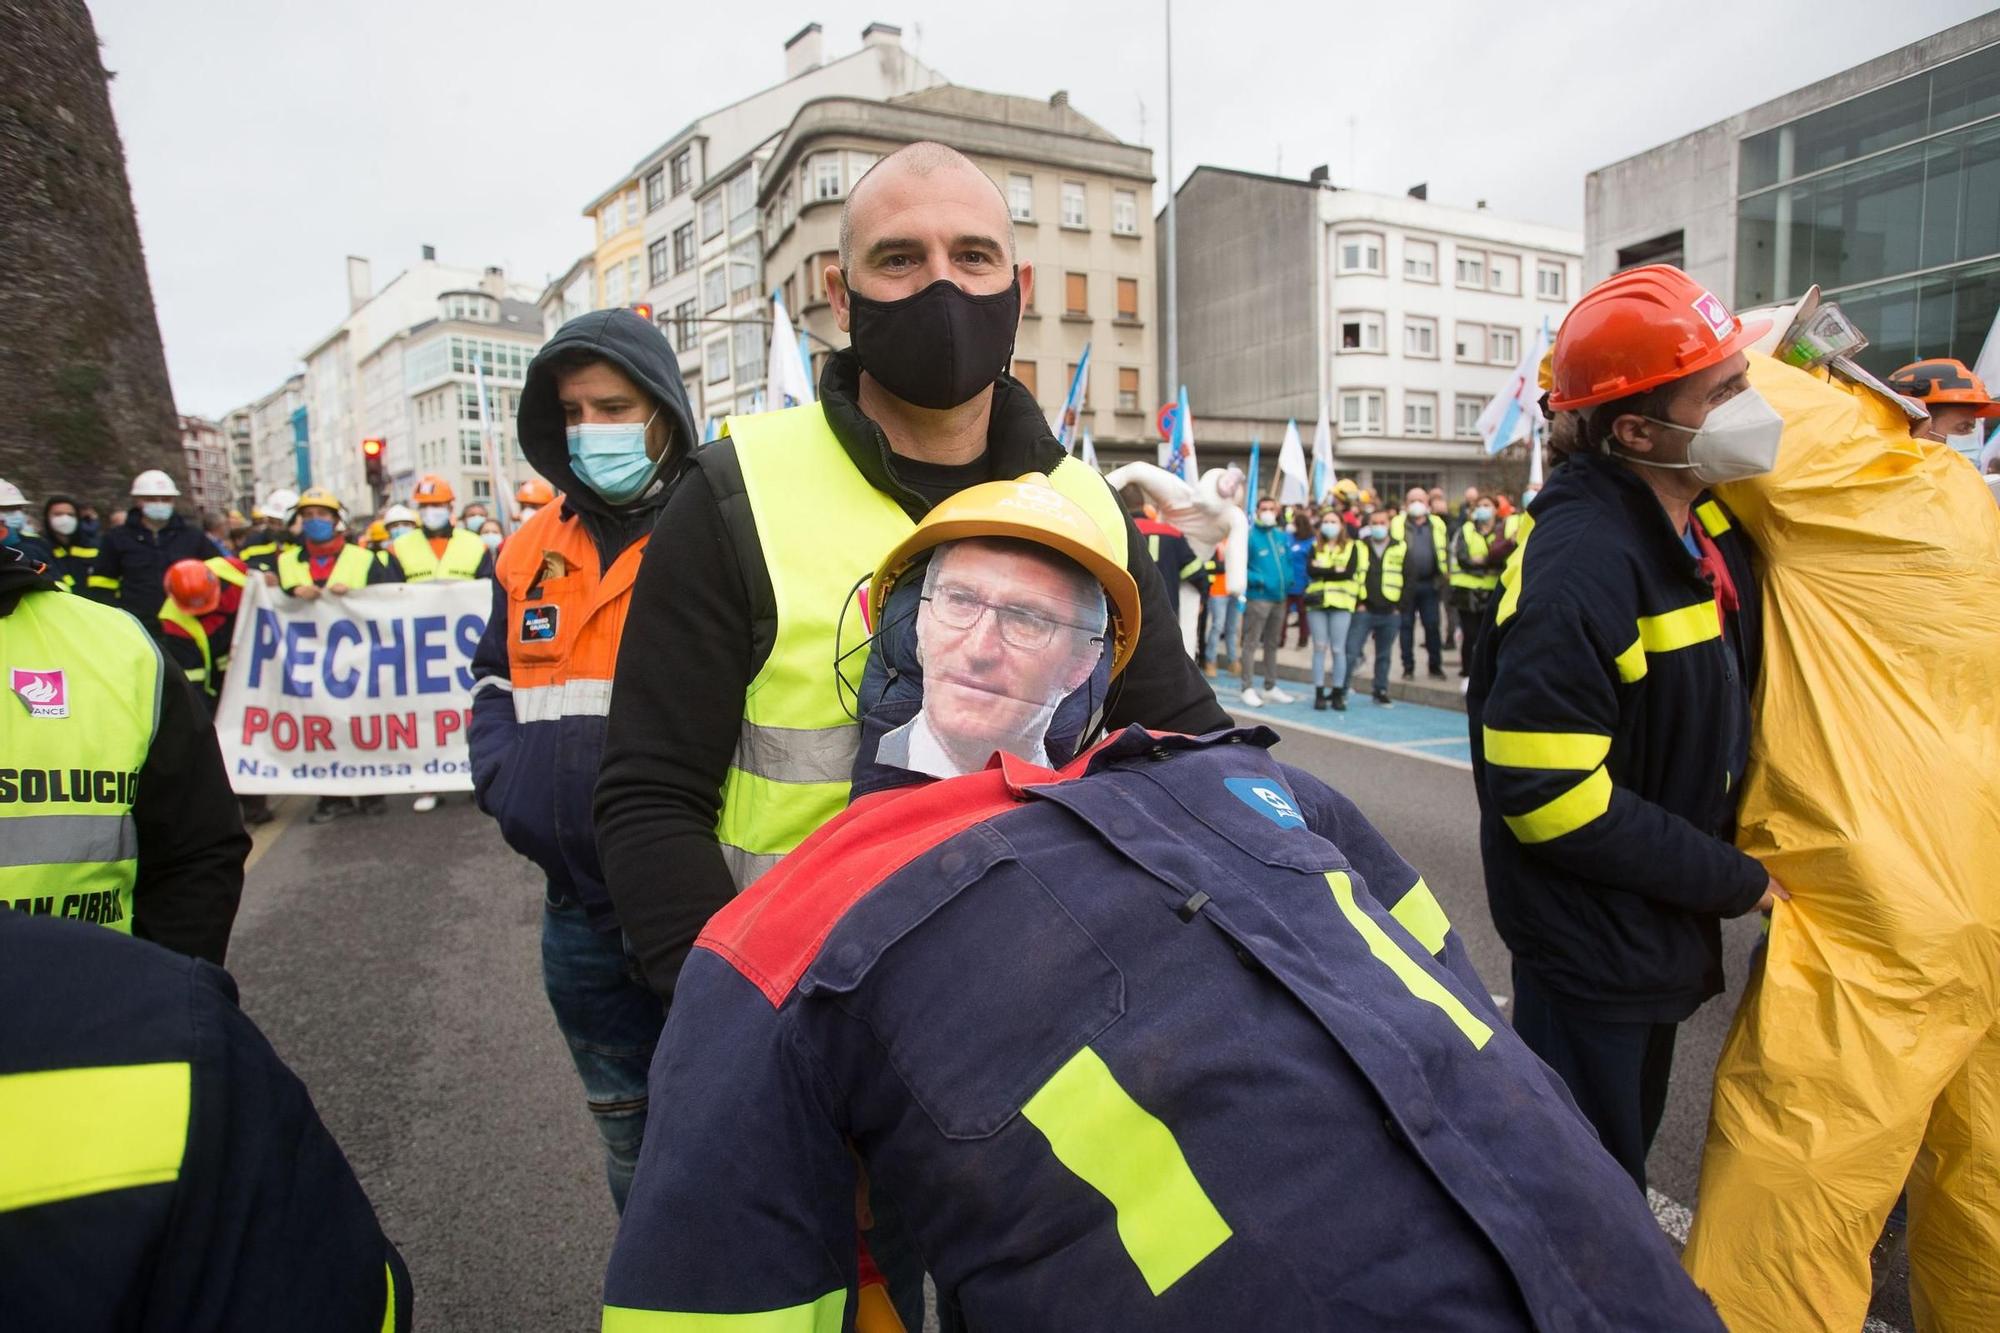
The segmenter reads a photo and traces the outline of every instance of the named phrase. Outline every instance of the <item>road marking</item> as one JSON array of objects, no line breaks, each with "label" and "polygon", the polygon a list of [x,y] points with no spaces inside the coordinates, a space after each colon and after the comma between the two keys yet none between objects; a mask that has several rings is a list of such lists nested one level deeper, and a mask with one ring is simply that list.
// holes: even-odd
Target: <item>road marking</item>
[{"label": "road marking", "polygon": [[[1662,1229],[1679,1245],[1685,1245],[1692,1221],[1692,1214],[1688,1208],[1655,1189],[1649,1187],[1647,1191],[1648,1202],[1655,1217]],[[1878,1318],[1871,1316],[1864,1321],[1861,1333],[1901,1333],[1895,1327]]]},{"label": "road marking", "polygon": [[276,797],[278,804],[273,820],[251,830],[253,846],[244,864],[245,876],[275,844],[286,829],[295,821],[308,799],[303,796]]},{"label": "road marking", "polygon": [[[1262,722],[1275,727],[1292,728],[1322,737],[1429,762],[1470,772],[1471,762],[1408,747],[1413,743],[1394,743],[1379,741],[1294,720],[1261,709],[1232,708],[1225,704],[1225,710],[1244,722]],[[1441,743],[1443,737],[1430,743]]]}]

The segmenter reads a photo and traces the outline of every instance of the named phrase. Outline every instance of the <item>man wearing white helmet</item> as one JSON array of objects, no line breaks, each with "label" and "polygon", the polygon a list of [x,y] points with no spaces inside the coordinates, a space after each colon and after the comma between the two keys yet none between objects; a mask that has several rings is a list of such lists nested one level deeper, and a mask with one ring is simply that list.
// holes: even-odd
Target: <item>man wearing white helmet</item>
[{"label": "man wearing white helmet", "polygon": [[123,523],[106,532],[95,571],[98,577],[116,581],[116,604],[150,627],[156,624],[159,609],[165,598],[164,577],[167,569],[181,559],[205,560],[224,554],[197,526],[186,521],[172,503],[180,494],[174,481],[165,472],[155,469],[142,472],[134,480],[131,492],[134,502]]},{"label": "man wearing white helmet", "polygon": [[237,553],[244,563],[264,576],[267,583],[277,583],[277,562],[288,546],[296,545],[296,538],[289,526],[291,515],[299,501],[298,491],[281,488],[272,491],[263,502],[254,508],[253,516],[258,522],[244,537],[242,549]]},{"label": "man wearing white helmet", "polygon": [[30,531],[29,512],[25,495],[12,483],[0,478],[0,547],[18,548],[33,562],[45,565],[52,563],[52,553],[44,542]]}]

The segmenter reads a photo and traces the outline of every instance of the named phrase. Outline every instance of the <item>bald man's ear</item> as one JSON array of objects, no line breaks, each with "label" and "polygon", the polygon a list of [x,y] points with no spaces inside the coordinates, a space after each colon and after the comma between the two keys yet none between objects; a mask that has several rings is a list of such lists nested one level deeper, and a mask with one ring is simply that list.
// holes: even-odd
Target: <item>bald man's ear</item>
[{"label": "bald man's ear", "polygon": [[1034,267],[1033,262],[1022,262],[1017,265],[1018,278],[1020,286],[1020,304],[1023,314],[1033,309]]},{"label": "bald man's ear", "polygon": [[835,314],[838,328],[843,332],[850,332],[850,309],[849,294],[841,268],[837,263],[828,265],[823,272],[823,282],[828,294],[828,298]]}]

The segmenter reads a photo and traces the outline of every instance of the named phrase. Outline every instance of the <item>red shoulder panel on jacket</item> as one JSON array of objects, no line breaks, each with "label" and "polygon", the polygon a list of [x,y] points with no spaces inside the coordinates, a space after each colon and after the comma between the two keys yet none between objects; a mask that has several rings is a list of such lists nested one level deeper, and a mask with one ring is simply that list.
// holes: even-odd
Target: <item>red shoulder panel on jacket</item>
[{"label": "red shoulder panel on jacket", "polygon": [[917,788],[886,791],[862,798],[815,832],[802,845],[710,919],[695,944],[721,956],[761,990],[775,1007],[782,1004],[843,915],[871,890],[917,858],[972,825],[1014,807],[1019,800],[1002,769],[996,766],[980,773]]}]

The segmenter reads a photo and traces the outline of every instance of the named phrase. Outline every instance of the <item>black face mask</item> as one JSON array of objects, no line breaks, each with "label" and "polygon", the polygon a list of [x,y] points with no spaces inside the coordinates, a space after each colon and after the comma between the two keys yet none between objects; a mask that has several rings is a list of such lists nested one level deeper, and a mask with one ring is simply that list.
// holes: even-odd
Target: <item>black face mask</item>
[{"label": "black face mask", "polygon": [[894,396],[919,407],[941,411],[965,403],[994,382],[1010,363],[1020,316],[1020,288],[1017,268],[1011,285],[1001,292],[983,296],[967,294],[948,279],[941,279],[912,296],[887,302],[871,300],[849,286],[851,342],[863,369]]}]

